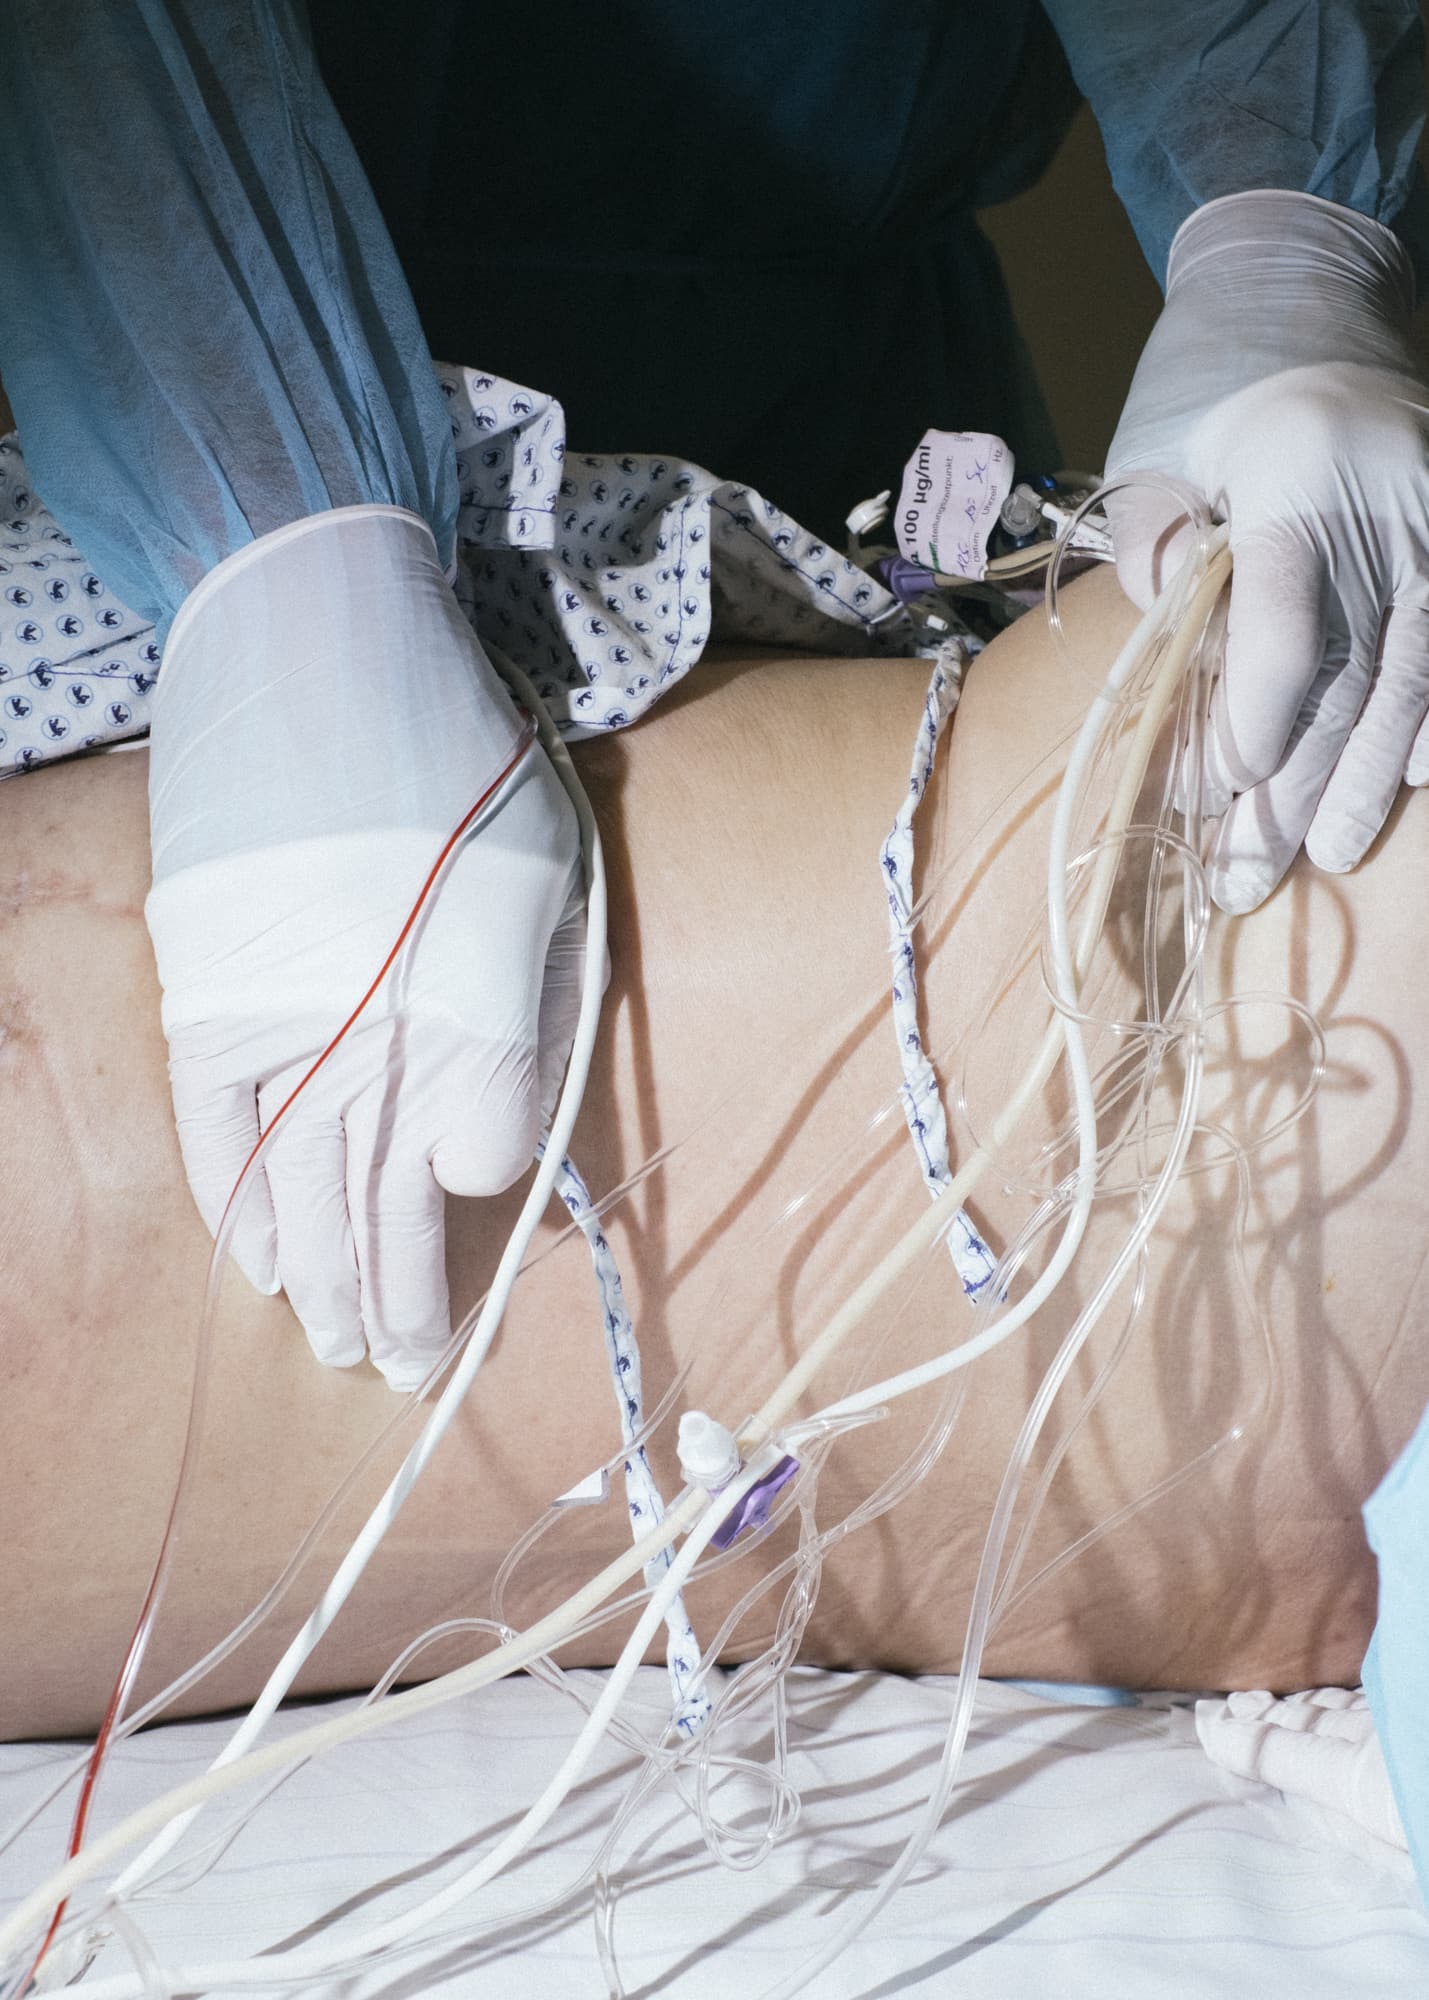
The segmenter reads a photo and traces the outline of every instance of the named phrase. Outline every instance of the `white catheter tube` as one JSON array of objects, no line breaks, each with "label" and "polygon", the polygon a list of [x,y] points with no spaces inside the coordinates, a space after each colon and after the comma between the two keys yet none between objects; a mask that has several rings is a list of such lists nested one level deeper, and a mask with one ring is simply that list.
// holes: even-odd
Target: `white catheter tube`
[{"label": "white catheter tube", "polygon": [[[495,1652],[450,1675],[390,1698],[371,1708],[309,1728],[279,1744],[243,1755],[234,1739],[217,1767],[152,1804],[91,1844],[22,1903],[0,1927],[0,1951],[12,1950],[57,1903],[153,1828],[170,1826],[179,1815],[183,1825],[204,1802],[239,1783],[270,1773],[377,1728],[436,1707],[447,1700],[512,1672],[556,1646],[570,1629],[686,1529],[699,1522],[699,1530],[662,1583],[659,1594],[663,1601],[666,1584],[679,1568],[676,1589],[687,1572],[683,1557],[697,1540],[691,1567],[713,1530],[724,1509],[711,1509],[706,1494],[695,1488],[674,1504],[663,1523],[611,1564],[563,1606]],[[992,1161],[993,1151],[986,1146],[974,1154],[948,1191],[882,1260],[835,1315],[744,1433],[746,1450],[765,1445],[778,1422],[797,1398],[819,1365],[828,1359],[909,1263],[931,1245],[959,1205],[961,1199]],[[480,1364],[500,1313],[490,1311],[504,1273],[508,1292],[525,1249],[524,1242],[506,1274],[506,1257],[471,1342],[424,1433],[368,1525],[372,1529],[390,1503],[392,1516],[410,1488],[411,1479],[397,1492],[410,1467],[413,1480],[435,1444],[432,1428],[446,1411],[446,1423]],[[601,953],[588,949],[582,1015],[566,1085],[548,1147],[547,1160],[558,1163],[574,1122],[575,1108],[569,1101],[577,1077],[582,1083],[594,1034],[594,1021],[587,1021],[586,999],[594,982],[598,1004]],[[1027,1104],[1046,1080],[1068,1030],[1076,1025],[1061,1014],[1050,1027],[1041,1052],[1025,1076],[1014,1099],[993,1127],[992,1146],[1003,1143]],[[1067,807],[1057,883],[1064,914],[1060,940],[1054,928],[1054,954],[1060,967],[1057,999],[1064,1008],[1075,1007],[1077,981],[1084,968],[1068,954],[1065,935],[1066,839],[1072,813]],[[1223,552],[1223,536],[1213,546],[1213,562],[1196,593],[1186,623],[1193,626],[1196,613],[1209,607],[1224,580],[1228,562]],[[1116,664],[1127,679],[1149,642],[1161,628],[1149,614]],[[1143,757],[1141,770],[1133,772],[1135,759],[1128,763],[1113,809],[1122,812],[1122,825],[1128,820],[1146,765]],[[1189,637],[1175,664],[1176,642],[1169,648],[1155,687],[1166,685],[1168,697],[1192,641]],[[116,1889],[148,1867],[172,1842],[155,1842],[123,1876]],[[926,1365],[933,1372],[907,1371],[928,1381],[956,1366],[962,1349]],[[920,1384],[900,1376],[879,1387],[872,1400],[885,1401],[892,1395]],[[376,1543],[375,1538],[351,1573],[347,1562],[340,1569],[330,1592],[345,1578],[348,1589]],[[1096,920],[1099,928],[1113,876],[1109,852],[1098,859],[1109,863]],[[284,1659],[290,1658],[323,1610],[321,1606]],[[522,1213],[522,1222],[540,1185],[539,1175]],[[131,1983],[112,1986],[113,1993],[137,1991]],[[1078,782],[1090,755],[1078,761],[1074,755]],[[846,1412],[847,1400],[821,1415]],[[994,1329],[1002,1338],[1008,1330],[999,1321]],[[592,890],[592,927],[594,931],[596,895]],[[1151,730],[1145,746],[1148,757],[1155,730]],[[253,1728],[248,1741],[268,1715],[269,1708]],[[110,1993],[110,1981],[95,1992]],[[1099,896],[1094,887],[1092,902],[1096,910]],[[1105,719],[1104,712],[1097,721],[1098,734]],[[603,926],[604,914],[602,895],[599,914]],[[1084,1155],[1087,1142],[1085,1129],[1082,1135]],[[593,849],[598,863],[598,838]],[[1116,833],[1121,829],[1114,823],[1109,831]],[[1079,1091],[1079,1117],[1083,1109]]]},{"label": "white catheter tube", "polygon": [[[779,1449],[769,1446],[746,1466],[737,1479],[705,1502],[703,1512],[646,1605],[576,1740],[536,1801],[494,1848],[458,1878],[417,1906],[357,1937],[272,1958],[169,1967],[164,1974],[176,1992],[236,1984],[247,1986],[279,1985],[316,1978],[404,1942],[493,1879],[539,1834],[585,1769],[669,1607],[723,1521],[777,1461]],[[93,2000],[142,2000],[142,1986],[127,1974],[92,1983],[86,1990]]]},{"label": "white catheter tube", "polygon": [[979,1565],[952,1717],[946,1735],[939,1777],[900,1856],[857,1916],[795,1973],[760,1995],[758,2000],[793,2000],[856,1939],[908,1878],[941,1824],[960,1768],[975,1705],[982,1654],[990,1628],[1000,1560],[1026,1466],[1056,1394],[1136,1254],[1148,1238],[1174,1188],[1194,1132],[1194,1109],[1200,1081],[1199,1061],[1188,1062],[1178,1129],[1149,1202],[1088,1304],[1069,1331],[1042,1381],[1022,1426],[1000,1488]]},{"label": "white catheter tube", "polygon": [[[1194,1132],[1201,1073],[1200,1045],[1189,1043],[1177,1128],[1151,1195],[1115,1259],[1059,1347],[1024,1418],[1000,1486],[978,1568],[956,1694],[937,1781],[900,1856],[871,1897],[803,1966],[764,1991],[759,2000],[793,2000],[849,1947],[908,1878],[941,1824],[961,1765],[977,1693],[977,1679],[994,1612],[998,1575],[1014,1508],[1033,1449],[1057,1393],[1127,1270],[1149,1237],[1179,1177]],[[1149,693],[1109,814],[1109,835],[1098,857],[1098,871],[1114,857],[1114,840],[1129,821],[1157,730],[1152,727],[1143,746],[1144,727],[1153,711],[1158,728],[1230,569],[1223,530],[1216,537],[1194,595]],[[1095,703],[1080,731],[1064,779],[1049,849],[1047,893],[1051,956],[1062,1006],[1075,1008],[1077,997],[1066,928],[1067,838],[1079,770],[1087,769],[1106,717],[1096,713],[1106,694]],[[1095,1154],[1094,1112],[1091,1134],[1083,1117],[1078,1067],[1085,1068],[1078,1024],[1066,1014],[1055,1019],[1028,1079],[1037,1076],[1059,1027],[1065,1030],[1069,1065],[1078,1084],[1079,1154],[1076,1213],[1091,1202],[1086,1182],[1088,1139]],[[945,1372],[969,1349],[981,1350],[1028,1315],[1014,1308],[981,1337],[924,1368],[876,1386],[886,1400],[895,1381],[912,1388]],[[1092,910],[1099,933],[1113,876],[1099,889],[1094,877]],[[995,1122],[993,1145],[1006,1138],[1020,1091]],[[1047,1271],[1056,1268],[1071,1231],[1070,1224]],[[1041,1087],[1053,1064],[1049,1062],[1027,1095]]]},{"label": "white catheter tube", "polygon": [[[541,739],[576,811],[586,876],[588,911],[580,1011],[564,1083],[542,1159],[503,1252],[473,1332],[422,1431],[343,1558],[320,1599],[272,1671],[260,1695],[216,1761],[215,1768],[235,1763],[252,1746],[346,1601],[440,1443],[489,1351],[529,1244],[546,1209],[580,1109],[599,1022],[607,938],[607,894],[601,842],[592,810],[564,746],[529,680],[509,660],[500,663],[535,718]],[[123,1872],[113,1887],[117,1897],[133,1889],[182,1836],[194,1817],[191,1812],[163,1831]]]}]

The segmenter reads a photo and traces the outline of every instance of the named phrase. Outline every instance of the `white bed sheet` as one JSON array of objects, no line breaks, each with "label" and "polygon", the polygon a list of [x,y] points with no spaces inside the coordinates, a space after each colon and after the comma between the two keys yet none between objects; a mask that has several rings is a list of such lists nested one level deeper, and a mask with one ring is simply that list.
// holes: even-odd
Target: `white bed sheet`
[{"label": "white bed sheet", "polygon": [[[1232,1778],[1203,1757],[1186,1706],[1086,1707],[984,1683],[961,1789],[933,1850],[894,1902],[813,1991],[838,2000],[969,1993],[979,2000],[1269,1999],[1372,2000],[1429,1992],[1429,1920],[1407,1874],[1337,1846],[1310,1815],[1265,1788]],[[332,1938],[398,1913],[458,1871],[533,1798],[580,1723],[573,1703],[537,1681],[518,1679],[301,1770],[267,1802],[208,1874],[180,1896],[138,1906],[145,1932],[166,1958],[192,1961]],[[842,1922],[904,1833],[927,1786],[951,1707],[951,1682],[800,1670],[790,1677],[790,1773],[805,1802],[795,1833],[753,1874],[718,1867],[701,1845],[695,1823],[667,1791],[656,1796],[623,1846],[616,1939],[626,1992],[643,2000],[754,2000]],[[589,2000],[607,1990],[595,1950],[588,1888],[575,1888],[544,1917],[522,1917],[522,1906],[563,1895],[600,1847],[633,1758],[612,1749],[517,1869],[486,1892],[481,1910],[496,1926],[474,1942],[449,1936],[357,1976],[302,1986],[310,2000],[398,2000],[477,1993],[537,2000]],[[96,1821],[102,1825],[205,1765],[230,1726],[209,1721],[154,1730],[117,1751]],[[0,1747],[0,1816],[6,1826],[75,1750],[73,1744]],[[64,1834],[55,1810],[0,1859],[0,1899],[7,1907],[57,1861]],[[636,1682],[638,1713],[653,1722],[666,1682],[649,1669]],[[90,1975],[128,1970],[128,1959],[111,1943]],[[312,1711],[292,1709],[274,1727],[296,1729]],[[589,1693],[601,1676],[573,1676]]]}]

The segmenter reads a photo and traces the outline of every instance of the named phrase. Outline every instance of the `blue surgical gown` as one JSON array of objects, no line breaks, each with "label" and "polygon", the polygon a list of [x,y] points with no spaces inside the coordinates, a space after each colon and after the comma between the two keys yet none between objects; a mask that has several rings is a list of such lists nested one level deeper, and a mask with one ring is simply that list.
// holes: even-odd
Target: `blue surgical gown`
[{"label": "blue surgical gown", "polygon": [[88,0],[72,10],[45,0],[4,0],[0,12],[0,370],[41,498],[116,596],[164,631],[187,591],[227,553],[270,530],[329,507],[380,499],[424,514],[450,555],[458,499],[449,424],[417,316],[363,173],[317,73],[304,24],[290,0]]},{"label": "blue surgical gown", "polygon": [[[1176,226],[1201,200],[1248,185],[1301,186],[1396,224],[1409,204],[1422,97],[1418,6],[1222,0],[1063,0],[1044,11],[1031,0],[725,0],[714,6],[553,0],[533,11],[444,0],[410,0],[398,10],[344,0],[309,0],[321,65],[375,187],[434,347],[557,391],[577,445],[679,452],[753,484],[830,539],[855,501],[892,484],[926,426],[981,428],[1006,436],[1023,466],[1052,468],[1056,446],[977,210],[1030,184],[1051,155],[1082,90],[1092,98],[1120,189],[1158,279]],[[1066,340],[1094,342],[1097,328],[1068,319]]]},{"label": "blue surgical gown", "polygon": [[[1032,0],[724,0],[715,8],[651,0],[552,0],[536,10],[443,0],[203,0],[91,0],[74,12],[40,0],[8,0],[0,13],[0,361],[41,495],[121,597],[163,626],[196,578],[237,545],[301,513],[358,499],[394,500],[424,513],[449,551],[456,503],[454,464],[423,344],[560,394],[577,445],[675,452],[751,482],[828,537],[854,501],[888,484],[928,424],[999,431],[1026,466],[1052,461],[1056,446],[975,208],[1025,186],[1048,160],[1076,100],[1061,46]],[[1100,120],[1116,178],[1158,276],[1173,228],[1201,199],[1247,184],[1305,186],[1398,225],[1408,218],[1419,105],[1418,8],[1410,1],[1194,0],[1170,10],[1132,0],[1052,1],[1047,10]]]}]

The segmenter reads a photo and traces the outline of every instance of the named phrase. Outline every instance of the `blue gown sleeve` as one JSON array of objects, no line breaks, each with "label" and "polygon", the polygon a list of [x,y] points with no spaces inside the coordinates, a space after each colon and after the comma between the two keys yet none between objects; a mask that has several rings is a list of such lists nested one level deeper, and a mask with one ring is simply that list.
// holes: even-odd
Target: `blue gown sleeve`
[{"label": "blue gown sleeve", "polygon": [[1042,0],[1100,126],[1112,178],[1154,274],[1163,284],[1171,240],[1185,216],[1210,199],[1254,188],[1293,188],[1342,204],[1396,229],[1411,250],[1423,281],[1429,270],[1429,215],[1415,153],[1424,120],[1423,35],[1418,0],[1182,0],[1173,8],[1133,0]]},{"label": "blue gown sleeve", "polygon": [[300,0],[87,0],[61,32],[50,0],[0,0],[0,365],[40,498],[110,590],[164,633],[180,601],[207,571],[248,541],[327,507],[387,501],[424,515],[446,560],[454,550],[457,482],[449,420],[411,297],[369,188],[316,68]]}]

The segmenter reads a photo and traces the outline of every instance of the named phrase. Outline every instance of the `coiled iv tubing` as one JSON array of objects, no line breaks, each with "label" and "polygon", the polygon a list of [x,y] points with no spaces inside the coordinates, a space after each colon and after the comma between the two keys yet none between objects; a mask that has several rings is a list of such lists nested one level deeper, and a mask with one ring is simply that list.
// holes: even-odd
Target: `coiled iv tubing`
[{"label": "coiled iv tubing", "polygon": [[[1015,1112],[998,1121],[990,1140],[955,1179],[949,1206],[936,1205],[883,1260],[803,1357],[796,1370],[741,1433],[746,1475],[768,1461],[768,1454],[797,1441],[793,1432],[779,1430],[815,1371],[833,1355],[897,1278],[936,1243],[950,1215],[1008,1139],[1024,1106],[1040,1089],[1065,1040],[1070,1050],[1079,1038],[1079,988],[1115,873],[1114,836],[1110,834],[1093,860],[1091,905],[1075,954],[1071,953],[1066,914],[1067,836],[1076,795],[1069,769],[1068,808],[1060,819],[1049,870],[1049,908],[1053,913],[1053,955],[1063,972],[1053,991],[1056,1014],[1041,1052],[1022,1080]],[[39,1898],[67,1891],[147,1831],[246,1775],[280,1771],[298,1757],[361,1732],[355,1723],[367,1727],[436,1705],[439,1701],[536,1659],[566,1635],[577,1618],[597,1611],[612,1590],[635,1575],[651,1553],[685,1529],[699,1525],[676,1561],[681,1574],[695,1566],[700,1548],[733,1502],[728,1488],[711,1502],[700,1489],[689,1490],[673,1507],[658,1542],[652,1536],[606,1570],[571,1603],[495,1654],[445,1679],[392,1698],[377,1711],[361,1711],[337,1724],[309,1731],[184,1788],[129,1821],[36,1894]],[[1078,1095],[1080,1144],[1079,1171],[1042,1226],[1061,1225],[1062,1235],[1052,1263],[1023,1299],[949,1354],[827,1407],[811,1423],[831,1426],[872,1413],[881,1402],[950,1374],[1020,1324],[1052,1287],[1044,1282],[1050,1272],[1064,1268],[1085,1224],[1095,1158],[1095,1107],[1090,1104],[1088,1080],[1076,1081]],[[1099,1309],[1137,1255],[1169,1190],[1193,1129],[1194,1085],[1197,1073],[1195,1036],[1186,1036],[1182,1045],[1190,1057],[1181,1110],[1166,1161],[1130,1240],[1092,1303]],[[241,1976],[250,1983],[267,1973],[264,1983],[282,1984],[332,1968],[333,1954],[328,1951],[321,1966],[308,1954],[292,1954],[284,1961],[221,1967],[186,1967],[170,1976],[181,1985],[213,1985]],[[1152,723],[1150,701],[1111,814],[1113,826],[1119,810],[1128,820],[1142,774],[1132,769],[1139,755],[1143,766],[1185,660],[1183,656],[1173,671],[1167,666],[1155,685],[1166,692]],[[976,1686],[976,1659],[982,1647],[971,1630],[944,1770],[933,1799],[946,1798],[954,1781]],[[1090,1307],[1067,1338],[1027,1420],[1017,1448],[1024,1466],[1057,1387],[1091,1328]],[[985,1638],[998,1555],[989,1556],[995,1533],[1005,1540],[1017,1483],[1010,1465],[980,1568],[974,1610]],[[1220,588],[1226,567],[1222,551],[1212,546],[1186,627]],[[774,1989],[781,1996],[799,1990],[848,1938],[840,1933],[817,1963],[801,1969],[796,1983]],[[0,1932],[0,1945],[11,1947],[35,1898],[31,1898]],[[344,1947],[345,1961],[382,1947],[375,1934]],[[130,1981],[105,1981],[91,1989],[96,1995],[146,1990]],[[629,1674],[616,1670],[599,1711],[612,1708]],[[917,1860],[914,1852],[880,1892],[875,1910]],[[443,1895],[443,1908],[478,1885],[468,1876]],[[817,1551],[805,1554],[799,1581],[806,1592]],[[1004,1261],[1008,1276],[1030,1246],[1016,1245]],[[925,1820],[930,1834],[941,1812],[931,1800]],[[438,1913],[430,1900],[420,1912],[426,1922]],[[1128,648],[1128,674],[1139,655]],[[870,1908],[860,1914],[860,1927],[874,1912]],[[1089,748],[1076,775],[1084,776]],[[646,1621],[654,1610],[659,1593],[647,1608]],[[641,1655],[630,1654],[630,1672]],[[396,1921],[410,1930],[407,1918]]]}]

